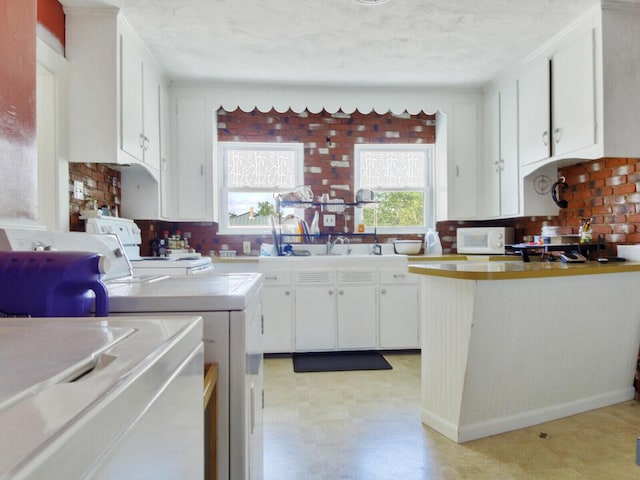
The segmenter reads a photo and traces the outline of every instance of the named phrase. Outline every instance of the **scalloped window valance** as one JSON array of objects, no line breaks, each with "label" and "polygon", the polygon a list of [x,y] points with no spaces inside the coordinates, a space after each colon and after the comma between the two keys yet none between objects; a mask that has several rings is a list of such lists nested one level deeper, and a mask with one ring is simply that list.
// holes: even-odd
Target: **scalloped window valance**
[{"label": "scalloped window valance", "polygon": [[212,108],[222,108],[231,112],[239,108],[246,112],[257,110],[264,113],[274,110],[281,113],[291,110],[297,113],[308,111],[312,113],[318,113],[324,110],[329,113],[343,112],[349,114],[357,111],[363,114],[374,112],[381,114],[390,112],[394,114],[408,113],[413,115],[421,113],[434,114],[438,112],[447,113],[451,112],[453,103],[476,103],[482,94],[480,89],[427,88],[409,87],[373,87],[339,86],[229,84],[219,84],[185,85],[176,83],[173,87],[178,93],[191,92],[199,92],[206,95]]}]

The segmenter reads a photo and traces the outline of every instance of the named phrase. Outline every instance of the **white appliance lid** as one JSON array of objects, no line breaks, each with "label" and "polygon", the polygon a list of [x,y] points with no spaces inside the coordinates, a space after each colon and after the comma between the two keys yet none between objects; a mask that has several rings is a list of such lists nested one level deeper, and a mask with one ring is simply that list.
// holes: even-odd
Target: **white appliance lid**
[{"label": "white appliance lid", "polygon": [[107,283],[109,294],[109,308],[111,313],[172,312],[242,311],[247,307],[254,296],[259,294],[262,283],[262,276],[258,273],[233,273],[217,275],[188,275],[170,276],[160,280],[151,282]]},{"label": "white appliance lid", "polygon": [[94,368],[98,354],[111,347],[134,332],[132,328],[107,327],[80,325],[69,326],[51,325],[44,329],[41,325],[30,326],[30,320],[24,320],[22,325],[9,325],[1,327],[0,344],[0,364],[11,367],[0,369],[0,411],[28,394],[32,394],[53,384],[67,382]]}]

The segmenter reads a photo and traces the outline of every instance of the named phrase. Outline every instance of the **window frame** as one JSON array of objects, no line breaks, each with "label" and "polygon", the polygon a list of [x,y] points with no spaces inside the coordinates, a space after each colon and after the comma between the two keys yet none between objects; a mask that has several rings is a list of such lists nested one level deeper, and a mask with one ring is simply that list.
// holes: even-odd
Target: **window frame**
[{"label": "window frame", "polygon": [[[271,233],[271,226],[247,227],[230,227],[229,222],[229,208],[228,204],[229,190],[227,183],[227,166],[226,151],[231,150],[244,150],[287,151],[294,153],[295,185],[302,185],[304,180],[304,144],[297,142],[224,142],[218,142],[217,150],[218,156],[217,169],[219,181],[217,185],[219,189],[217,214],[218,212],[218,234],[223,235],[267,235]],[[265,190],[254,188],[247,188],[243,189],[232,189],[231,192],[264,192]],[[293,190],[290,186],[273,190],[273,193],[283,193]]]},{"label": "window frame", "polygon": [[[377,234],[412,234],[417,233],[421,234],[425,233],[428,228],[435,228],[435,219],[436,213],[434,183],[434,167],[435,145],[430,143],[423,144],[358,144],[354,145],[354,191],[358,191],[361,187],[360,178],[360,160],[362,152],[373,151],[424,151],[426,156],[424,169],[423,210],[423,218],[424,226],[415,226],[377,227]],[[411,192],[417,190],[410,188],[390,188],[381,190],[387,192],[395,191],[396,192]],[[369,233],[373,233],[373,225],[365,225],[365,232]],[[354,232],[358,219],[358,212],[354,212]]]}]

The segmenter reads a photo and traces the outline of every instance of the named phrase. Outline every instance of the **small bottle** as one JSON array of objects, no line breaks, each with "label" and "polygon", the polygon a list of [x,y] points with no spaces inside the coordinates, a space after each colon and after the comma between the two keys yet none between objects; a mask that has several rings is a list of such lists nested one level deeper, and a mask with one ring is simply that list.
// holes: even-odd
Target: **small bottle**
[{"label": "small bottle", "polygon": [[424,251],[425,255],[433,255],[438,256],[442,255],[443,251],[438,232],[435,229],[429,228],[425,236]]},{"label": "small bottle", "polygon": [[364,213],[361,208],[359,213],[357,225],[357,232],[360,233],[364,233],[365,231]]}]

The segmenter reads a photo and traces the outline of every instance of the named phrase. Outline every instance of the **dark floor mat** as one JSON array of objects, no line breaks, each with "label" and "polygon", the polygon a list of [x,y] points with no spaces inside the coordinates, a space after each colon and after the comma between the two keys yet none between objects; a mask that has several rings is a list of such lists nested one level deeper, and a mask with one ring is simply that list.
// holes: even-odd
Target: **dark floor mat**
[{"label": "dark floor mat", "polygon": [[340,371],[363,370],[381,370],[392,369],[392,367],[387,361],[379,352],[371,351],[345,351],[341,352],[329,352],[293,353],[293,363],[294,371],[298,373],[311,372]]}]

